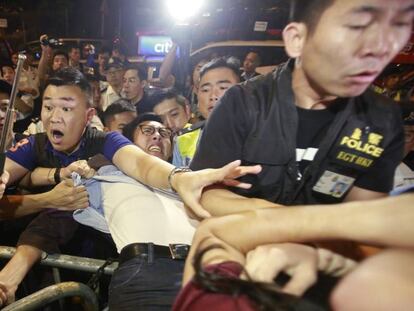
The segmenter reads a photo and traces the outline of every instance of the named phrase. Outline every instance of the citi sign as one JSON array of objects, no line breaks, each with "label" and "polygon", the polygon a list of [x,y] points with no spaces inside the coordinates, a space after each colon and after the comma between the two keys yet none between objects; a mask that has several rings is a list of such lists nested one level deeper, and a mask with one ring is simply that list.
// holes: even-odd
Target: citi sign
[{"label": "citi sign", "polygon": [[146,56],[148,55],[155,56],[165,56],[169,51],[173,44],[171,38],[167,36],[140,36],[139,41],[138,54]]}]

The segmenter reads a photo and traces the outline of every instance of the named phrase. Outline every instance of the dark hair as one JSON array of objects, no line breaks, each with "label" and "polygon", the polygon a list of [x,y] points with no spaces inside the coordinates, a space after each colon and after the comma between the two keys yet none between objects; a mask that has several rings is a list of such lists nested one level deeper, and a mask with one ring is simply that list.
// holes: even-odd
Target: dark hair
[{"label": "dark hair", "polygon": [[290,22],[299,22],[303,23],[307,26],[309,33],[313,33],[318,23],[321,16],[327,8],[328,8],[333,4],[335,0],[291,0],[290,15]]},{"label": "dark hair", "polygon": [[55,57],[59,55],[61,55],[65,57],[67,61],[68,62],[69,62],[69,58],[68,53],[64,52],[66,51],[60,50],[55,50],[53,53],[53,59],[52,57],[53,61]]},{"label": "dark hair", "polygon": [[275,283],[269,283],[252,281],[246,271],[241,269],[246,273],[248,280],[227,276],[215,271],[206,271],[202,266],[202,259],[206,252],[215,248],[224,248],[220,245],[212,245],[197,253],[194,258],[193,265],[195,270],[195,274],[192,281],[196,284],[196,286],[207,292],[214,293],[224,294],[234,299],[243,295],[247,296],[254,304],[254,308],[261,311],[295,311],[304,310],[311,311],[322,310],[321,308],[301,298],[285,293],[281,292],[280,286]]},{"label": "dark hair", "polygon": [[102,113],[101,118],[103,122],[104,126],[108,126],[111,118],[115,115],[118,114],[125,112],[136,112],[136,108],[135,107],[129,100],[122,98],[120,98],[107,107],[107,109]]},{"label": "dark hair", "polygon": [[167,89],[161,89],[155,90],[153,94],[150,96],[149,101],[150,101],[153,108],[165,100],[171,99],[175,99],[177,103],[178,104],[183,107],[185,107],[187,103],[185,97],[181,95],[174,89],[170,88],[165,88]]},{"label": "dark hair", "polygon": [[122,131],[122,134],[131,141],[133,141],[134,137],[134,133],[137,126],[144,122],[149,121],[154,121],[158,122],[162,124],[162,122],[161,118],[157,115],[153,113],[143,113],[145,114],[141,114],[125,126]]},{"label": "dark hair", "polygon": [[2,93],[6,94],[10,96],[12,88],[12,86],[7,82],[3,80],[0,80],[0,93]]},{"label": "dark hair", "polygon": [[13,63],[11,61],[7,61],[0,64],[1,73],[3,70],[3,68],[8,67],[13,69],[14,71],[15,69]]},{"label": "dark hair", "polygon": [[87,104],[90,108],[92,101],[92,94],[91,87],[88,81],[82,73],[78,70],[72,67],[66,67],[56,71],[52,76],[50,76],[46,82],[46,87],[50,85],[59,86],[76,86],[80,88],[87,98]]},{"label": "dark hair", "polygon": [[204,65],[203,66],[200,71],[200,79],[209,71],[213,69],[220,68],[227,68],[233,71],[235,75],[239,78],[240,78],[240,61],[236,58],[231,56],[229,57],[223,57],[215,58],[210,61]]},{"label": "dark hair", "polygon": [[140,65],[128,65],[125,69],[125,71],[130,70],[136,70],[138,76],[141,81],[147,80],[147,71],[145,67],[146,66]]}]

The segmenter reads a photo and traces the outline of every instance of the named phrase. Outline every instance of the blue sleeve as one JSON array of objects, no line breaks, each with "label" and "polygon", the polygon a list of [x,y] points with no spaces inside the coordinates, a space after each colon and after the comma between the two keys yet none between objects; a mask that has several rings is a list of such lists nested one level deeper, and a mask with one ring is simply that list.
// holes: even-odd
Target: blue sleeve
[{"label": "blue sleeve", "polygon": [[35,139],[34,136],[30,136],[19,141],[15,146],[11,148],[7,151],[6,156],[11,160],[17,163],[32,172],[37,166],[36,161],[36,156],[34,148],[34,143]]},{"label": "blue sleeve", "polygon": [[131,145],[132,143],[125,137],[119,133],[117,132],[110,132],[106,135],[105,139],[104,150],[103,152],[105,157],[112,162],[112,159],[115,153],[121,148],[127,145]]}]

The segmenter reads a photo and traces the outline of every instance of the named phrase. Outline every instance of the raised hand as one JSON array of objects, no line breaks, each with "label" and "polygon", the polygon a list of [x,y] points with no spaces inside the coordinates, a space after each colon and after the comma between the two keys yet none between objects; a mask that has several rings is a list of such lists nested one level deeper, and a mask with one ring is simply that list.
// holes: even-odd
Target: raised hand
[{"label": "raised hand", "polygon": [[248,189],[252,185],[240,182],[236,179],[247,174],[258,174],[261,170],[261,166],[258,165],[254,166],[241,166],[241,160],[236,160],[218,169],[208,169],[192,172],[187,172],[174,175],[172,182],[174,187],[180,195],[186,205],[197,217],[202,218],[210,217],[210,214],[200,205],[200,200],[203,188],[214,184],[221,183],[230,186]]}]

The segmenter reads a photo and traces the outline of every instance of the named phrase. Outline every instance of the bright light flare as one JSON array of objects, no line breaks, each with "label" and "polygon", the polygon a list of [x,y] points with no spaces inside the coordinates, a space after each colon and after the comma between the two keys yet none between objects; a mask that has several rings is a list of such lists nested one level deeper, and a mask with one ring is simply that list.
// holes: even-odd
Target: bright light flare
[{"label": "bright light flare", "polygon": [[168,9],[170,13],[173,17],[175,19],[182,22],[187,20],[196,14],[200,9],[202,5],[203,1],[204,0],[166,0],[166,4]]}]

